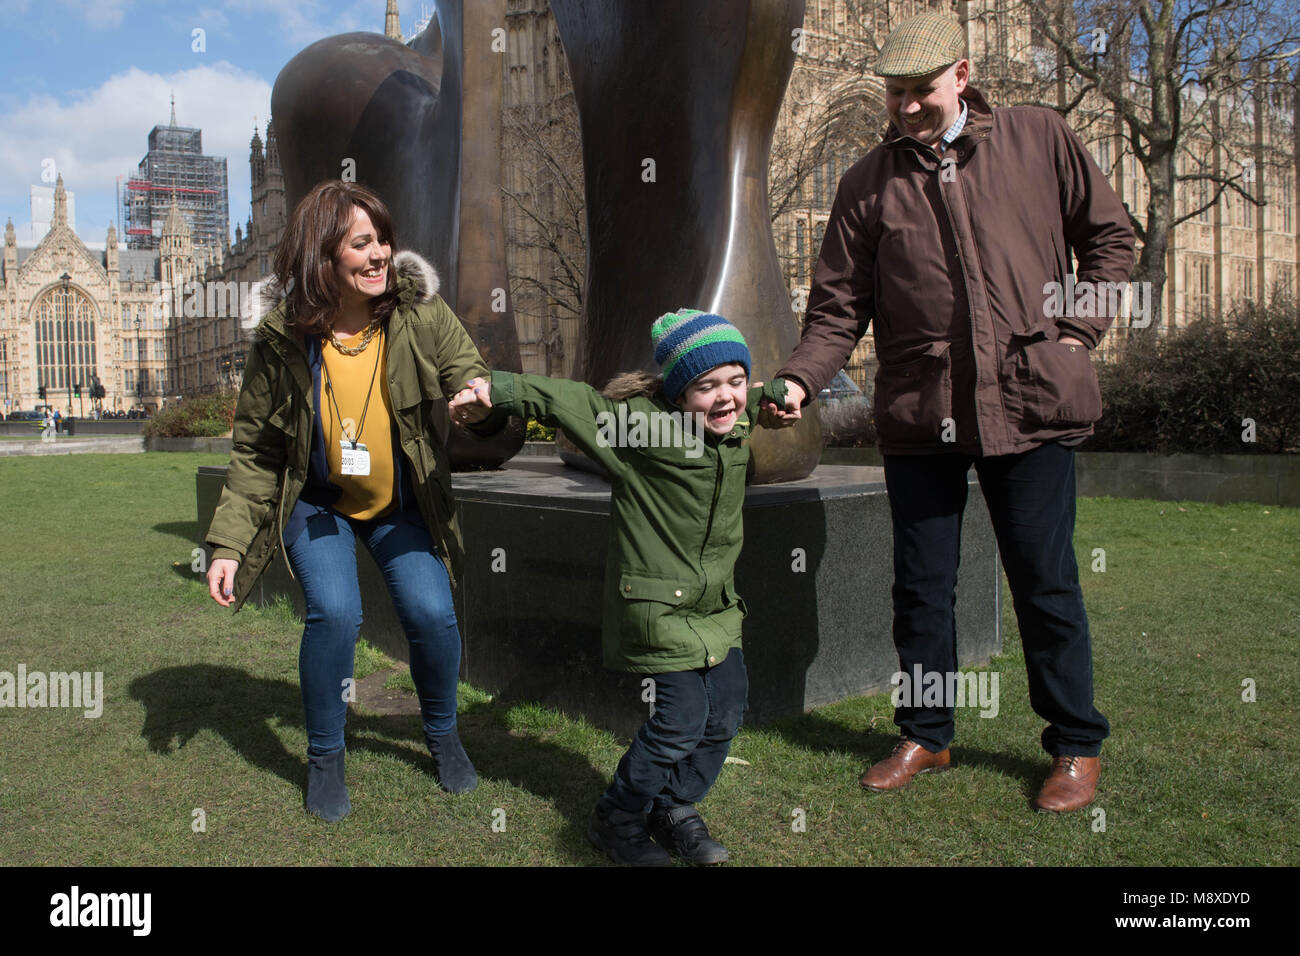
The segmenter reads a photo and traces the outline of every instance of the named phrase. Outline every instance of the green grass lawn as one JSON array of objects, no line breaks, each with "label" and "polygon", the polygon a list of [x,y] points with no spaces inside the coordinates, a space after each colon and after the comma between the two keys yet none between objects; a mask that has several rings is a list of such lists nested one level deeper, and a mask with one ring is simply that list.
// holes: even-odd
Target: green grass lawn
[{"label": "green grass lawn", "polygon": [[[349,718],[351,817],[330,826],[302,811],[306,743],[296,677],[300,626],[286,604],[231,615],[214,604],[190,566],[195,530],[194,469],[225,458],[201,453],[0,458],[0,511],[8,519],[0,550],[0,671],[103,671],[106,702],[98,719],[67,709],[0,709],[0,864],[583,864],[604,862],[582,837],[586,819],[627,741],[538,705],[500,702],[462,685],[462,737],[483,778],[475,794],[453,798],[436,787],[416,716],[355,713]],[[888,695],[852,700],[762,729],[743,728],[720,780],[700,809],[737,864],[860,864],[1127,865],[1292,864],[1300,861],[1295,694],[1300,684],[1300,510],[1089,498],[1080,501],[1076,544],[1093,631],[1098,705],[1112,723],[1094,809],[1057,818],[1028,809],[1049,763],[1037,744],[1042,723],[1028,707],[1023,660],[1008,597],[1003,655],[989,665],[1000,673],[1000,714],[993,720],[959,710],[953,772],[923,777],[900,794],[866,795],[856,783],[864,767],[889,751],[894,735]],[[377,651],[358,655],[358,677],[392,667]],[[1105,549],[1106,571],[1092,572],[1095,548]],[[1254,681],[1256,701],[1242,701],[1246,680]]]}]

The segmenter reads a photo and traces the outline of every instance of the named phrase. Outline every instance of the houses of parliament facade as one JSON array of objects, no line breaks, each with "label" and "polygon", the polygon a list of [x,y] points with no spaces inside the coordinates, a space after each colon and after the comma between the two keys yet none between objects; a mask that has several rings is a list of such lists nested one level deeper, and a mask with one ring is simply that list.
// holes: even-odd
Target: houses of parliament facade
[{"label": "houses of parliament facade", "polygon": [[[120,249],[116,229],[108,227],[104,252],[88,250],[68,224],[62,179],[57,183],[51,230],[32,248],[19,248],[11,221],[6,229],[0,283],[0,372],[11,410],[36,406],[38,386],[46,386],[49,403],[68,408],[73,385],[102,381],[104,409],[157,408],[178,397],[238,387],[250,332],[236,310],[186,309],[181,298],[157,294],[196,281],[240,290],[267,276],[289,214],[272,121],[249,142],[252,216],[220,245],[197,242],[179,203],[171,204],[155,249]],[[773,230],[792,300],[791,323],[802,321],[797,302],[809,283],[839,178],[878,141],[884,126],[883,87],[869,71],[872,52],[894,23],[925,8],[946,11],[964,24],[973,80],[995,107],[1027,101],[1047,52],[1028,23],[1015,20],[1011,0],[807,0],[802,43],[774,139],[771,167]],[[558,30],[546,0],[504,0],[507,49],[503,58],[506,128],[523,132],[503,145],[509,268],[524,372],[573,377],[579,328],[582,251],[581,228],[572,226],[574,197],[561,195],[539,173],[555,162],[580,163],[572,90]],[[1201,169],[1220,174],[1250,167],[1242,182],[1255,201],[1232,191],[1174,228],[1167,253],[1161,330],[1176,328],[1199,316],[1222,316],[1242,302],[1263,300],[1274,291],[1295,292],[1300,258],[1300,203],[1295,177],[1300,146],[1295,80],[1287,95],[1246,110],[1224,106],[1225,137],[1188,148],[1178,162],[1180,173]],[[1129,210],[1145,216],[1148,184],[1115,116],[1097,101],[1067,115]],[[1205,181],[1178,184],[1176,216],[1206,205]],[[868,335],[846,367],[853,379],[866,386],[873,357]],[[1040,82],[1035,101],[1063,105],[1067,92]],[[401,40],[395,0],[387,0],[386,35]],[[544,127],[562,130],[570,141],[549,143],[532,133]],[[1103,345],[1103,355],[1125,334],[1123,318]],[[811,140],[811,131],[839,130],[838,138]],[[570,227],[547,230],[537,223],[567,221]],[[845,114],[839,126],[826,121],[833,109]],[[580,164],[566,179],[581,184]]]}]

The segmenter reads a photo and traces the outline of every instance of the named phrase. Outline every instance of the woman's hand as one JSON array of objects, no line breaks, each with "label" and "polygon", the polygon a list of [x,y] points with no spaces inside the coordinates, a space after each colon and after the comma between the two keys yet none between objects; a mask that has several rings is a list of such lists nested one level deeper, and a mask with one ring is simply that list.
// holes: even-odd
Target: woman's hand
[{"label": "woman's hand", "polygon": [[490,399],[490,386],[487,380],[477,377],[470,380],[463,389],[449,400],[449,411],[452,422],[461,426],[482,421],[488,416],[492,407]]},{"label": "woman's hand", "polygon": [[238,561],[230,559],[217,559],[210,564],[207,576],[211,597],[219,604],[224,607],[229,607],[233,602],[232,594],[234,577],[239,565]]}]

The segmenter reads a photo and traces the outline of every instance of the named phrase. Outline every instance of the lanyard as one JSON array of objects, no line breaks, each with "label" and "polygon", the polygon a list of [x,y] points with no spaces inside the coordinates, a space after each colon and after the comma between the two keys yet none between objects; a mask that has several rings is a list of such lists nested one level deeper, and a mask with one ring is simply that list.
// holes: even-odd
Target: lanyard
[{"label": "lanyard", "polygon": [[[344,435],[351,443],[354,451],[362,434],[379,362],[379,358],[383,343],[383,330],[381,326],[377,342],[375,363],[363,410],[354,435],[350,437]],[[322,366],[325,376],[328,394],[334,409],[335,415],[341,431],[343,430],[343,419],[336,400],[327,365],[322,354]]]}]

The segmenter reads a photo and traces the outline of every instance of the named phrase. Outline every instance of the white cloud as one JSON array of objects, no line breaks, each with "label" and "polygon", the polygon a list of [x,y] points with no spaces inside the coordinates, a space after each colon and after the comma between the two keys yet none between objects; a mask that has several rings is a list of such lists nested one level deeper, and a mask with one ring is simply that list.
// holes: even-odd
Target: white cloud
[{"label": "white cloud", "polygon": [[[53,15],[59,19],[71,18],[75,22],[83,23],[94,29],[111,29],[121,27],[128,9],[136,5],[137,0],[59,0]],[[26,15],[32,5],[30,0],[0,0],[0,20]],[[51,16],[50,3],[46,1],[37,5],[44,15]]]},{"label": "white cloud", "polygon": [[[226,156],[232,225],[246,219],[250,195],[248,149],[255,114],[263,134],[270,107],[271,84],[224,61],[166,75],[147,72],[134,67],[105,81],[97,88],[72,95],[66,102],[48,95],[35,96],[0,117],[0,182],[7,185],[8,214],[16,213],[15,201],[25,207],[27,186],[41,182],[42,162],[52,158],[67,187],[78,192],[78,210],[111,209],[116,176],[133,174],[147,150],[147,134],[152,127],[169,121],[171,94],[175,92],[178,125],[201,128],[204,154]],[[87,217],[79,215],[79,233],[96,237],[107,224]]]},{"label": "white cloud", "polygon": [[377,0],[352,0],[348,3],[328,2],[321,0],[221,0],[220,9],[237,22],[246,22],[248,18],[253,18],[267,29],[282,36],[288,45],[300,49],[325,37],[358,30],[382,31],[384,10]]}]

